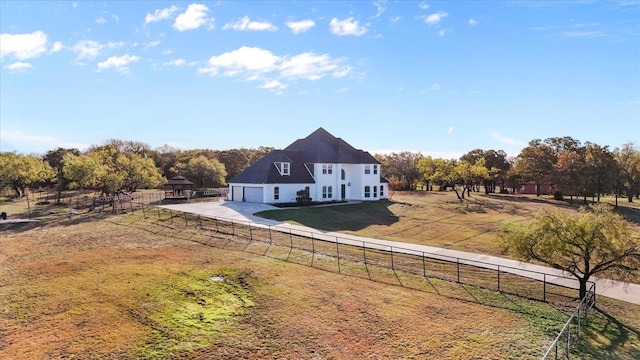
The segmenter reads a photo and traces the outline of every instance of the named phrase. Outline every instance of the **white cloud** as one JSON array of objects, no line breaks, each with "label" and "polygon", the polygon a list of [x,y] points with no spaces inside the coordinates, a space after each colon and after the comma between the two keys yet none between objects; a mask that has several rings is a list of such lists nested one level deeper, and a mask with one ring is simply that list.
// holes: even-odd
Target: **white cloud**
[{"label": "white cloud", "polygon": [[382,14],[386,9],[387,8],[383,5],[386,4],[386,0],[375,0],[373,4],[377,9],[377,13],[372,18],[374,19],[380,17]]},{"label": "white cloud", "polygon": [[436,13],[431,14],[425,17],[425,23],[430,26],[438,24],[442,19],[448,16],[447,12],[439,11]]},{"label": "white cloud", "polygon": [[490,137],[494,139],[503,144],[514,146],[527,146],[526,142],[525,142],[515,139],[503,136],[497,132],[495,131],[490,131],[489,133]]},{"label": "white cloud", "polygon": [[33,69],[33,67],[31,64],[23,62],[17,62],[7,65],[6,64],[3,68],[12,72],[22,72]]},{"label": "white cloud", "polygon": [[198,28],[206,24],[210,24],[210,25],[214,22],[214,18],[207,18],[208,8],[203,4],[190,4],[185,12],[178,15],[174,21],[173,28],[179,31],[193,30]]},{"label": "white cloud", "polygon": [[245,72],[258,73],[272,71],[280,58],[269,51],[260,48],[244,46],[236,50],[224,53],[218,56],[212,56],[208,62],[208,67],[199,69],[199,73],[207,73],[213,76],[219,74],[220,70],[223,70],[225,75],[233,76]]},{"label": "white cloud", "polygon": [[103,24],[107,22],[107,20],[103,17],[101,17],[97,19],[94,21],[98,24]]},{"label": "white cloud", "polygon": [[161,21],[172,17],[172,15],[180,9],[176,6],[174,5],[169,8],[160,9],[156,9],[153,14],[147,14],[145,18],[145,25],[149,23]]},{"label": "white cloud", "polygon": [[369,29],[365,26],[360,26],[358,21],[351,17],[341,21],[334,17],[330,22],[330,30],[333,34],[342,36],[346,35],[350,35],[359,36],[364,35]]},{"label": "white cloud", "polygon": [[264,83],[261,87],[277,94],[281,94],[288,86],[284,84],[277,80],[272,80]]},{"label": "white cloud", "polygon": [[448,134],[453,134],[454,130],[455,129],[451,126],[450,126],[447,131]]},{"label": "white cloud", "polygon": [[345,77],[351,73],[352,67],[346,64],[344,59],[334,59],[327,54],[319,55],[312,52],[308,52],[295,55],[278,56],[267,50],[259,48],[244,46],[236,50],[211,57],[206,67],[198,69],[199,73],[213,76],[222,75],[241,78],[246,81],[260,81],[264,84],[260,87],[274,91],[281,91],[287,87],[287,82],[294,82],[300,80],[307,80],[314,81],[329,76],[336,78]]},{"label": "white cloud", "polygon": [[9,131],[0,129],[0,137],[2,141],[11,144],[17,152],[22,148],[34,149],[35,152],[43,154],[48,151],[59,147],[66,148],[75,148],[82,151],[88,149],[91,145],[89,144],[70,142],[46,135],[39,135],[21,132],[19,131]]},{"label": "white cloud", "polygon": [[36,31],[32,33],[18,34],[5,34],[7,33],[0,34],[0,59],[6,55],[11,55],[20,60],[28,59],[37,57],[46,51],[47,35],[41,31]]},{"label": "white cloud", "polygon": [[472,18],[468,20],[468,24],[471,26],[476,26],[479,22],[480,21]]},{"label": "white cloud", "polygon": [[390,18],[390,22],[393,23],[395,23],[399,21],[400,19],[401,21],[401,17],[400,16],[397,16]]},{"label": "white cloud", "polygon": [[60,51],[65,48],[61,41],[56,41],[52,46],[50,50],[49,49],[49,53],[55,53]]},{"label": "white cloud", "polygon": [[118,24],[119,26],[119,20],[120,20],[119,16],[118,16],[114,14],[111,15],[114,20],[117,26]]},{"label": "white cloud", "polygon": [[420,9],[421,9],[425,10],[430,8],[430,5],[426,3],[423,2],[418,5]]},{"label": "white cloud", "polygon": [[174,66],[178,67],[185,66],[193,66],[197,64],[198,63],[194,61],[192,62],[187,62],[185,59],[180,58],[167,62],[165,62],[164,65]]},{"label": "white cloud", "polygon": [[129,54],[118,57],[116,56],[111,57],[104,61],[97,64],[98,70],[99,71],[107,69],[114,69],[120,72],[129,72],[128,65],[137,61],[141,58],[137,56],[127,55]]},{"label": "white cloud", "polygon": [[304,32],[305,32],[314,27],[315,27],[315,23],[314,21],[310,19],[305,19],[307,20],[296,21],[298,22],[292,21],[286,22],[285,25],[289,28],[291,29],[294,34],[298,34]]},{"label": "white cloud", "polygon": [[267,21],[260,22],[258,21],[251,21],[247,15],[242,18],[234,23],[228,23],[223,26],[223,30],[248,31],[276,31],[278,28]]},{"label": "white cloud", "polygon": [[114,49],[123,47],[126,44],[123,42],[109,42],[105,44],[102,44],[96,41],[90,40],[80,40],[70,49],[77,54],[77,56],[74,62],[79,63],[83,60],[93,60],[100,55],[101,51],[106,48],[109,49]]},{"label": "white cloud", "polygon": [[445,34],[451,30],[448,29],[442,29],[437,32],[437,33],[440,37],[447,35]]}]

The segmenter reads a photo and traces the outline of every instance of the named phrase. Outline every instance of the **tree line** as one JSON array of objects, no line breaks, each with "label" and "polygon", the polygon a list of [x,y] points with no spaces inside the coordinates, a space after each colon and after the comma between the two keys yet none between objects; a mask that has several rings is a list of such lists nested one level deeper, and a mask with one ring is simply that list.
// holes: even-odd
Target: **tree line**
[{"label": "tree line", "polygon": [[[640,195],[640,148],[633,142],[614,149],[589,142],[583,143],[570,137],[553,137],[543,140],[534,138],[516,157],[510,157],[502,150],[473,149],[457,159],[441,159],[409,151],[374,155],[381,164],[381,175],[387,179],[392,190],[432,190],[434,185],[441,189],[452,189],[461,200],[482,189],[487,193],[502,192],[515,192],[523,183],[535,184],[539,195],[543,184],[549,186],[558,197],[599,197],[604,194],[625,195],[629,202]],[[182,150],[166,145],[154,149],[142,142],[112,139],[101,145],[95,145],[84,151],[61,148],[49,151],[43,156],[23,155],[12,152],[0,153],[0,187],[13,189],[18,196],[22,196],[28,187],[55,189],[58,193],[70,189],[91,189],[106,195],[111,195],[123,190],[157,187],[168,179],[178,175],[184,176],[200,188],[226,186],[227,181],[260,159],[274,148],[215,150],[204,149]]]},{"label": "tree line", "polygon": [[529,183],[535,184],[538,197],[543,186],[547,186],[558,198],[571,197],[581,197],[586,201],[587,197],[595,197],[599,200],[601,195],[612,194],[619,196],[626,196],[629,202],[640,195],[640,148],[634,143],[628,143],[611,151],[608,147],[589,142],[583,143],[570,137],[552,137],[544,140],[538,139],[531,140],[516,157],[508,157],[504,151],[476,149],[467,152],[458,159],[434,158],[413,152],[403,152],[387,154],[375,154],[376,159],[382,163],[382,175],[389,180],[390,188],[400,190],[432,189],[434,184],[441,189],[451,188],[461,201],[473,191],[484,190],[487,194],[496,192],[499,187],[501,192],[515,192],[521,185]]}]

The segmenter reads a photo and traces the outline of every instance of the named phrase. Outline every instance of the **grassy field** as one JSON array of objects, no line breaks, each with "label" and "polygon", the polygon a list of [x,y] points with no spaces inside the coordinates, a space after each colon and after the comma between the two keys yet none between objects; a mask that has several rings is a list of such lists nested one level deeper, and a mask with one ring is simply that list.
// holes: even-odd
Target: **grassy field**
[{"label": "grassy field", "polygon": [[[259,358],[298,359],[431,359],[538,359],[566,320],[566,309],[535,301],[435,279],[426,279],[372,268],[374,282],[360,276],[310,266],[302,257],[284,261],[276,256],[264,256],[263,245],[189,228],[180,221],[162,221],[150,216],[145,220],[140,212],[84,212],[74,217],[67,215],[71,204],[39,206],[41,223],[0,227],[0,359],[76,358],[81,359],[236,359]],[[491,232],[463,227],[472,221],[463,216],[483,214],[436,195],[397,194],[376,213],[366,211],[367,217],[353,218],[330,229],[373,234],[380,237],[420,234],[418,215],[410,214],[424,212],[441,234],[437,240],[451,247],[468,250]],[[640,307],[599,297],[598,311],[594,313],[576,359],[635,359],[640,357]],[[498,218],[525,220],[536,211],[537,202],[523,202],[520,214],[496,204],[486,211]],[[5,199],[1,210],[17,215],[23,204]],[[306,214],[309,219],[295,220],[308,225],[326,215]],[[331,208],[343,219],[348,206],[339,206]],[[399,276],[414,287],[401,286],[392,279]],[[453,241],[456,227],[466,241]],[[426,237],[417,236],[410,241],[423,242]]]}]

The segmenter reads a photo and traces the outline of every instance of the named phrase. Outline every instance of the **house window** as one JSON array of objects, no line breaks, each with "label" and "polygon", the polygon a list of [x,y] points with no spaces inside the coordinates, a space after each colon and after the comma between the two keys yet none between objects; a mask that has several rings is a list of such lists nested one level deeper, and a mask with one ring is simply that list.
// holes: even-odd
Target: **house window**
[{"label": "house window", "polygon": [[365,165],[364,170],[364,174],[370,174],[371,172],[371,166],[369,165]]},{"label": "house window", "polygon": [[290,163],[288,162],[276,162],[275,165],[279,172],[281,176],[289,176],[290,174]]},{"label": "house window", "polygon": [[373,197],[376,198],[377,196],[377,186],[374,186],[373,189]]},{"label": "house window", "polygon": [[365,186],[364,189],[364,196],[365,198],[369,198],[370,196],[370,186]]},{"label": "house window", "polygon": [[373,168],[373,174],[378,174],[378,165],[374,165]]},{"label": "house window", "polygon": [[275,187],[274,190],[274,200],[279,200],[279,187]]},{"label": "house window", "polygon": [[384,190],[382,185],[380,185],[380,197],[383,197],[384,195]]},{"label": "house window", "polygon": [[344,169],[341,169],[341,180],[345,180],[346,178],[346,174]]},{"label": "house window", "polygon": [[325,199],[331,199],[332,197],[332,186],[323,186],[322,189],[322,198]]},{"label": "house window", "polygon": [[322,174],[332,174],[332,164],[323,164]]}]

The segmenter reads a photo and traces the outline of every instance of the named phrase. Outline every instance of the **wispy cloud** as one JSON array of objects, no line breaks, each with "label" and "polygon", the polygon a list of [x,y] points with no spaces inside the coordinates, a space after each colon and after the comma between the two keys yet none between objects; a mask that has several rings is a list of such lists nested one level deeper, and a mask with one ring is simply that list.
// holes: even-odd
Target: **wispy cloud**
[{"label": "wispy cloud", "polygon": [[304,32],[305,32],[312,28],[316,25],[314,21],[310,19],[305,19],[307,20],[295,21],[290,21],[285,23],[286,26],[290,29],[291,29],[294,34],[298,34]]},{"label": "wispy cloud", "polygon": [[239,78],[246,81],[258,81],[263,84],[260,88],[283,90],[288,86],[287,82],[295,82],[299,80],[315,81],[327,77],[341,78],[351,74],[352,66],[345,64],[345,59],[331,57],[327,54],[318,54],[311,52],[307,52],[295,55],[278,56],[268,50],[260,48],[244,46],[236,50],[213,56],[208,61],[207,66],[198,69],[199,73],[214,76],[220,75]]},{"label": "wispy cloud", "polygon": [[511,146],[526,146],[526,142],[501,135],[501,134],[495,131],[489,131],[489,136],[494,139],[503,144]]},{"label": "wispy cloud", "polygon": [[169,66],[181,67],[184,66],[194,66],[198,64],[199,63],[195,61],[189,62],[188,63],[185,59],[180,58],[170,61],[164,63],[164,65]]},{"label": "wispy cloud", "polygon": [[3,68],[13,73],[18,72],[25,72],[34,68],[31,64],[24,62],[14,62],[14,63],[7,65],[6,64]]},{"label": "wispy cloud", "polygon": [[378,1],[374,1],[373,5],[376,7],[377,11],[376,15],[372,16],[372,19],[379,18],[386,9],[386,6],[383,6],[386,4],[386,0],[376,0]]},{"label": "wispy cloud", "polygon": [[102,43],[92,40],[81,40],[76,43],[71,49],[76,55],[75,63],[81,65],[83,60],[93,60],[97,58],[101,54],[104,49],[114,49],[121,48],[127,44],[120,42],[114,42]]},{"label": "wispy cloud", "polygon": [[468,20],[468,24],[471,26],[475,26],[479,24],[479,20],[472,18]]},{"label": "wispy cloud", "polygon": [[48,39],[47,35],[42,31],[34,31],[36,32],[21,34],[10,34],[6,33],[0,34],[0,58],[10,55],[20,60],[31,59],[39,56],[47,50],[46,46]]},{"label": "wispy cloud", "polygon": [[153,14],[147,14],[145,18],[145,25],[149,23],[157,22],[171,18],[179,9],[176,5],[170,6],[172,7],[161,9],[156,9]]},{"label": "wispy cloud", "polygon": [[431,26],[439,24],[442,19],[448,16],[447,12],[442,11],[438,11],[438,12],[427,15],[424,19],[425,23],[429,26]]},{"label": "wispy cloud", "polygon": [[174,21],[173,28],[179,31],[195,30],[199,28],[204,25],[206,25],[210,28],[214,28],[213,27],[215,20],[213,17],[209,18],[208,15],[209,8],[203,4],[190,4],[185,12],[182,13],[177,16]]},{"label": "wispy cloud", "polygon": [[29,151],[43,154],[48,151],[59,147],[66,148],[75,148],[81,150],[85,150],[90,147],[90,144],[66,141],[58,138],[46,135],[33,134],[19,131],[0,130],[0,137],[3,143],[10,144],[15,150],[19,152],[23,149],[34,149]]},{"label": "wispy cloud", "polygon": [[360,36],[365,34],[368,30],[367,26],[361,25],[360,26],[359,21],[355,20],[351,17],[343,20],[339,20],[334,17],[330,22],[330,29],[331,33],[341,36],[347,35]]},{"label": "wispy cloud", "polygon": [[119,72],[128,73],[129,71],[128,65],[135,62],[139,61],[141,57],[126,54],[121,56],[113,56],[102,62],[98,63],[97,67],[99,72],[100,71],[108,69],[113,69]]},{"label": "wispy cloud", "polygon": [[247,31],[277,31],[278,28],[267,21],[251,21],[248,16],[244,16],[244,17],[235,22],[225,24],[222,29],[224,30]]}]

